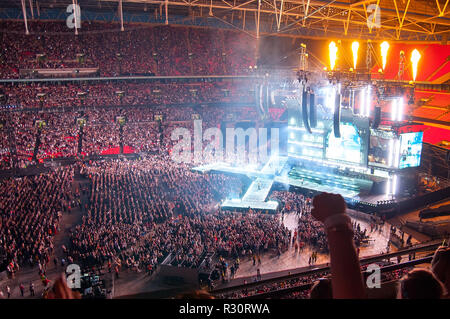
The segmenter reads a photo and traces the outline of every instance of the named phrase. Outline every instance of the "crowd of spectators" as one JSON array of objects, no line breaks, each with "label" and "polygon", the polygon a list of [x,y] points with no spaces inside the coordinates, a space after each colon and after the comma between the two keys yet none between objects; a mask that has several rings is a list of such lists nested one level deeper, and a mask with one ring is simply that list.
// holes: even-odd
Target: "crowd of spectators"
[{"label": "crowd of spectators", "polygon": [[[252,103],[251,85],[245,82],[159,83],[112,81],[95,83],[19,84],[1,85],[2,105],[34,110],[1,112],[0,151],[0,169],[10,168],[12,135],[20,168],[32,163],[31,158],[65,157],[78,155],[77,145],[81,138],[83,155],[101,154],[106,150],[125,144],[135,150],[156,153],[133,160],[110,160],[85,163],[80,172],[91,182],[86,201],[79,204],[85,209],[81,222],[71,230],[69,247],[63,249],[68,261],[75,261],[86,267],[114,267],[118,277],[119,267],[150,272],[163,260],[169,257],[172,266],[199,267],[207,253],[212,253],[224,260],[275,250],[279,253],[292,245],[309,245],[317,252],[327,253],[331,250],[323,223],[334,212],[324,209],[313,216],[311,199],[299,194],[286,192],[273,192],[270,197],[281,202],[281,214],[296,212],[300,224],[292,234],[276,216],[244,212],[224,212],[216,205],[228,194],[242,193],[243,182],[240,178],[221,175],[203,175],[192,172],[190,165],[176,163],[169,158],[172,145],[169,134],[180,122],[192,125],[192,114],[199,114],[205,127],[216,127],[231,113],[241,120],[256,118],[251,108],[227,109],[216,107],[205,109],[199,104],[210,102],[228,102]],[[30,35],[25,35],[21,21],[0,21],[2,47],[0,51],[0,78],[20,78],[24,69],[98,68],[97,75],[106,76],[128,75],[219,75],[246,74],[254,65],[256,42],[240,32],[183,27],[127,25],[123,33],[115,23],[85,22],[77,37],[63,22],[29,21]],[[39,273],[48,284],[42,265],[47,265],[54,254],[54,237],[59,232],[62,214],[71,211],[74,168],[70,166],[38,175],[3,179],[0,184],[0,269],[5,268],[12,277],[22,266],[39,266]],[[318,274],[242,290],[225,297],[236,298],[305,285],[317,279]],[[354,222],[348,230],[357,248],[368,238],[367,231]],[[384,275],[385,280],[398,279],[404,275],[405,269]],[[358,295],[360,291],[350,292],[339,286],[338,295]],[[116,121],[116,116],[124,116],[128,121],[122,128]],[[80,117],[88,119],[82,131],[75,119]],[[357,259],[339,257],[351,266],[358,264]],[[296,292],[284,297],[305,297],[305,292]],[[41,119],[47,124],[41,129],[35,123]],[[408,273],[410,282],[421,275]],[[409,288],[406,284],[401,290],[404,297]],[[348,281],[354,283],[359,279],[354,276]],[[81,99],[79,92],[87,93]],[[174,103],[184,107],[171,107]],[[47,112],[48,108],[58,109]]]},{"label": "crowd of spectators", "polygon": [[[296,242],[299,248],[306,244],[310,246],[315,250],[321,253],[328,254],[328,242],[325,230],[322,223],[318,221],[311,215],[312,203],[312,199],[299,193],[282,191],[273,191],[270,198],[277,200],[283,204],[280,207],[283,214],[286,213],[295,212],[298,217],[298,227],[295,232],[293,241]],[[362,229],[359,223],[354,222],[353,226],[354,234],[354,239],[356,247],[360,247],[363,242],[369,238],[369,234],[366,229]]]},{"label": "crowd of spectators", "polygon": [[[245,74],[255,63],[256,40],[246,34],[230,30],[217,30],[176,26],[160,26],[125,24],[125,31],[120,31],[120,23],[110,23],[82,21],[82,25],[78,35],[68,28],[64,20],[56,22],[28,21],[30,34],[25,36],[23,21],[2,20],[0,24],[0,34],[3,45],[0,54],[0,78],[19,78],[21,69],[98,68],[100,76],[135,75],[202,75]],[[36,57],[41,54],[45,56],[40,59]]]},{"label": "crowd of spectators", "polygon": [[16,178],[3,179],[0,184],[1,191],[0,196],[0,269],[4,269],[10,262],[14,264],[12,271],[16,271],[17,266],[42,264],[47,263],[53,252],[53,239],[59,230],[59,224],[62,214],[69,211],[72,197],[71,192],[73,173],[71,168],[65,168],[46,174]]},{"label": "crowd of spectators", "polygon": [[[5,124],[0,132],[1,140],[1,166],[3,170],[11,167],[11,155],[10,148],[12,144],[11,134],[14,140],[17,153],[18,167],[22,168],[39,161],[52,158],[72,157],[78,155],[78,142],[80,134],[80,129],[76,119],[81,118],[86,119],[86,124],[83,128],[81,155],[94,155],[107,154],[109,150],[116,149],[116,154],[121,144],[126,148],[127,152],[161,152],[168,153],[173,147],[171,136],[173,130],[178,127],[185,127],[193,133],[193,124],[192,115],[196,114],[202,120],[203,128],[218,127],[229,112],[235,113],[243,119],[255,119],[255,110],[249,107],[231,106],[227,107],[217,106],[161,106],[151,107],[124,107],[94,108],[85,110],[73,108],[65,110],[59,109],[39,112],[31,111],[13,111],[5,110],[0,113],[1,119]],[[116,120],[118,116],[124,117],[126,122],[121,131]],[[40,130],[35,122],[39,120],[44,121],[45,125]],[[36,150],[36,158],[33,162],[33,155]],[[39,136],[39,145],[36,143]],[[161,116],[161,121],[156,120]]]},{"label": "crowd of spectators", "polygon": [[[277,293],[275,298],[288,299],[307,299],[311,297],[311,292],[313,285],[313,283],[331,276],[330,271],[324,271],[324,272],[308,275],[304,275],[290,279],[281,279],[277,281],[269,283],[262,283],[258,285],[254,285],[226,293],[219,294],[217,298],[234,299],[238,299],[268,293]],[[411,271],[415,267],[404,267],[399,269],[389,271],[381,273],[381,283],[399,280]],[[290,288],[294,288],[299,286],[299,289],[294,291],[289,291],[283,292],[283,290]],[[382,267],[392,263],[378,262],[379,266]],[[367,265],[361,267],[361,271],[365,271]],[[303,285],[305,289],[300,289]]]},{"label": "crowd of spectators", "polygon": [[[251,92],[254,88],[250,81],[244,80],[232,80],[234,81],[212,82],[177,83],[137,82],[127,81],[97,82],[68,82],[53,84],[46,83],[6,84],[0,85],[0,92],[7,97],[1,104],[24,108],[47,108],[63,107],[67,108],[85,106],[91,107],[114,106],[142,106],[157,105],[164,106],[172,104],[192,104],[218,102],[228,102],[251,103],[254,97]],[[81,92],[86,93],[83,99],[78,96]],[[42,102],[38,94],[45,94]],[[121,98],[118,92],[124,92]]]},{"label": "crowd of spectators", "polygon": [[114,161],[93,163],[83,168],[81,173],[89,175],[93,182],[88,211],[81,224],[75,228],[72,234],[69,252],[73,258],[86,265],[103,265],[108,262],[121,264],[133,269],[145,270],[152,269],[171,253],[173,264],[188,267],[199,266],[205,253],[212,252],[225,258],[242,256],[251,250],[264,250],[288,245],[290,234],[274,216],[246,215],[218,210],[216,204],[222,199],[224,194],[241,192],[242,184],[240,178],[217,175],[201,175],[191,172],[187,164],[178,164],[163,156],[153,156],[135,161]]},{"label": "crowd of spectators", "polygon": [[[221,294],[217,297],[228,299],[239,299],[265,293],[278,291],[284,289],[302,286],[305,285],[310,284],[321,277],[323,274],[315,274],[313,275],[308,275],[295,278],[287,280],[282,280],[275,282],[262,284],[255,286],[243,288],[243,289],[224,294]],[[307,292],[310,290],[306,290]]]}]

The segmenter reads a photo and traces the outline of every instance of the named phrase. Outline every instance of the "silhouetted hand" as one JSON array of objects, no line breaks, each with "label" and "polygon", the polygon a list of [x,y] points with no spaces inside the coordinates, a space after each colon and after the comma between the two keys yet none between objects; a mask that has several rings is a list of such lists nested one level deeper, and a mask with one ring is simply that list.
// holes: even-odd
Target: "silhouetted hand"
[{"label": "silhouetted hand", "polygon": [[433,272],[438,278],[438,279],[442,281],[448,290],[447,294],[450,294],[450,247],[440,246],[435,252],[431,263]]},{"label": "silhouetted hand", "polygon": [[81,296],[79,292],[73,291],[72,290],[72,289],[68,287],[65,276],[62,273],[61,275],[55,282],[53,288],[49,291],[47,295],[47,299],[81,299]]},{"label": "silhouetted hand", "polygon": [[323,222],[329,217],[339,214],[344,214],[346,210],[346,204],[342,196],[338,194],[325,193],[321,193],[313,198],[313,208],[311,212],[312,216],[318,220]]}]

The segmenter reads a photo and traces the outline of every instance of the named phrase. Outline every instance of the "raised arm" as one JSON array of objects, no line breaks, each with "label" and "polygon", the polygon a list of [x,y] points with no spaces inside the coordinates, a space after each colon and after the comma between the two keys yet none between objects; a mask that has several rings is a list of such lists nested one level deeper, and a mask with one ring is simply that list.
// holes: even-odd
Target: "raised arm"
[{"label": "raised arm", "polygon": [[330,253],[333,298],[340,299],[356,299],[365,298],[366,296],[360,265],[353,239],[353,231],[350,218],[346,215],[346,205],[342,196],[328,193],[323,193],[314,197],[313,204],[312,215],[318,220],[324,223],[325,230],[327,234]]}]

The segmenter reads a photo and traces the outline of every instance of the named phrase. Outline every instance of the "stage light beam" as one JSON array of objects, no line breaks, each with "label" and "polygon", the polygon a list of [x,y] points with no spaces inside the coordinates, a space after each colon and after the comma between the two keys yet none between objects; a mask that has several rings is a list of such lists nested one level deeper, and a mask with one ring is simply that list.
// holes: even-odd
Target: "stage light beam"
[{"label": "stage light beam", "polygon": [[353,67],[356,71],[356,68],[358,56],[359,42],[355,41],[352,44],[353,60]]},{"label": "stage light beam", "polygon": [[380,44],[382,60],[382,68],[384,72],[387,61],[387,55],[389,48],[390,45],[389,44],[387,41],[385,41]]},{"label": "stage light beam", "polygon": [[397,99],[393,99],[392,101],[391,116],[391,120],[394,121],[396,120],[398,109],[397,101],[398,101]]},{"label": "stage light beam", "polygon": [[386,195],[389,195],[390,194],[391,184],[391,178],[389,177],[387,181],[386,188]]},{"label": "stage light beam", "polygon": [[416,79],[418,67],[418,63],[421,57],[421,56],[418,50],[416,49],[415,48],[412,52],[411,56],[411,60],[413,73],[413,81],[417,80]]},{"label": "stage light beam", "polygon": [[335,42],[333,40],[329,45],[329,49],[330,67],[331,71],[333,71],[335,67],[337,58],[337,50],[338,50]]},{"label": "stage light beam", "polygon": [[393,158],[394,152],[394,142],[391,138],[391,140],[389,140],[389,146],[388,163],[388,167],[391,167],[392,165]]},{"label": "stage light beam", "polygon": [[334,110],[335,101],[335,97],[336,93],[335,92],[335,88],[331,86],[327,88],[325,92],[326,92],[326,107],[330,110]]},{"label": "stage light beam", "polygon": [[360,105],[359,110],[360,115],[364,115],[365,111],[365,89],[362,89],[360,92]]},{"label": "stage light beam", "polygon": [[371,88],[370,84],[367,88],[367,94],[365,106],[366,108],[366,116],[369,117],[370,115],[371,107],[372,103],[371,98]]},{"label": "stage light beam", "polygon": [[403,119],[403,112],[404,104],[403,97],[402,97],[398,99],[398,114],[397,119],[398,121],[402,121]]},{"label": "stage light beam", "polygon": [[401,140],[397,139],[395,145],[395,149],[394,164],[396,168],[398,168],[400,159],[400,141]]},{"label": "stage light beam", "polygon": [[397,186],[397,175],[394,175],[393,178],[392,193],[394,195],[396,194]]}]

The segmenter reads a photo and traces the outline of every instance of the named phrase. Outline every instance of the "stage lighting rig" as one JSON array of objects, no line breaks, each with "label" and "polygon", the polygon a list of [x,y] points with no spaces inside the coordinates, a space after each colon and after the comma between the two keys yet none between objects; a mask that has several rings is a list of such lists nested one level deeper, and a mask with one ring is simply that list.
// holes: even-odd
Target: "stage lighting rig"
[{"label": "stage lighting rig", "polygon": [[299,82],[302,86],[306,86],[306,84],[308,81],[308,72],[306,71],[301,70],[297,71],[297,78]]},{"label": "stage lighting rig", "polygon": [[406,61],[405,54],[403,50],[401,50],[400,53],[400,57],[399,68],[397,77],[399,81],[403,81],[404,80],[404,76]]},{"label": "stage lighting rig", "polygon": [[414,94],[415,89],[413,86],[410,91],[409,97],[408,100],[408,105],[414,105],[414,100],[415,92]]},{"label": "stage lighting rig", "polygon": [[335,70],[334,71],[328,70],[326,68],[327,74],[327,78],[329,82],[329,83],[334,85],[340,83],[341,81],[342,75],[343,75],[341,71]]},{"label": "stage lighting rig", "polygon": [[300,48],[300,52],[299,65],[297,73],[297,77],[298,81],[303,85],[301,86],[305,86],[308,81],[308,74],[309,76],[308,67],[308,54],[306,51],[306,44],[302,43],[301,42]]}]

